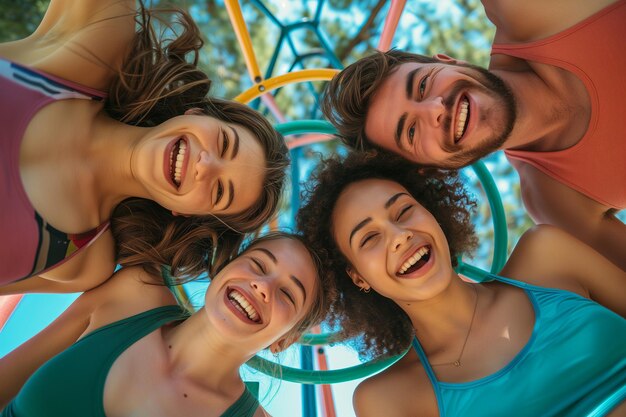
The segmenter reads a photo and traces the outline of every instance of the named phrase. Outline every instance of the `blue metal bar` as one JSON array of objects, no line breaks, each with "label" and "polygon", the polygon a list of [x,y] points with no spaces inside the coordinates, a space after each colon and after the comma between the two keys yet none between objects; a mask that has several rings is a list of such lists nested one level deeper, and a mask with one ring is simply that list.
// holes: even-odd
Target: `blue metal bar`
[{"label": "blue metal bar", "polygon": [[319,30],[319,26],[315,26],[314,30],[321,45],[327,51],[329,61],[330,61],[334,68],[340,69],[344,68],[342,64],[334,53],[330,46],[323,36]]}]

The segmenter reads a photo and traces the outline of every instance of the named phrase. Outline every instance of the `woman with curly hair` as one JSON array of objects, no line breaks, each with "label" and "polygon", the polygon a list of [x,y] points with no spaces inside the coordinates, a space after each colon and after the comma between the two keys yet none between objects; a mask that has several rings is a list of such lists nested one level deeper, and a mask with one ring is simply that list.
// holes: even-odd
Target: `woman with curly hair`
[{"label": "woman with curly hair", "polygon": [[[244,233],[255,230],[269,219],[277,205],[289,158],[282,136],[258,113],[241,104],[207,97],[211,80],[197,67],[198,53],[203,44],[198,28],[188,14],[180,10],[147,10],[133,0],[52,0],[39,27],[27,38],[0,45],[0,184],[0,237],[0,294],[37,291],[65,292],[88,290],[111,276],[116,261],[134,264],[158,258],[161,250],[193,228],[197,234],[187,239],[209,250],[191,260],[183,249],[176,258],[175,271],[189,276],[231,257]],[[116,227],[135,234],[137,245],[115,249]]]},{"label": "woman with curly hair", "polygon": [[237,257],[221,268],[208,287],[204,307],[190,315],[180,308],[160,278],[135,267],[123,268],[104,284],[83,294],[57,320],[35,337],[0,360],[0,413],[1,417],[170,416],[187,416],[258,417],[266,415],[258,402],[245,387],[239,374],[239,368],[257,352],[268,347],[276,354],[298,340],[302,333],[322,320],[333,297],[333,286],[322,269],[322,261],[295,235],[274,233],[255,240]]},{"label": "woman with curly hair", "polygon": [[456,172],[420,169],[396,156],[353,153],[343,160],[334,158],[324,162],[314,179],[315,185],[298,215],[298,224],[314,249],[325,251],[339,294],[330,314],[341,325],[344,338],[357,338],[360,356],[399,355],[413,344],[407,355],[387,370],[361,383],[355,391],[354,404],[358,416],[581,416],[594,411],[601,415],[618,406],[614,413],[624,412],[626,393],[626,338],[617,336],[626,334],[626,311],[625,275],[621,270],[587,246],[554,227],[538,227],[523,236],[499,276],[492,275],[490,282],[472,283],[462,280],[454,270],[458,255],[475,247],[476,241],[469,217],[473,203],[468,197]]}]

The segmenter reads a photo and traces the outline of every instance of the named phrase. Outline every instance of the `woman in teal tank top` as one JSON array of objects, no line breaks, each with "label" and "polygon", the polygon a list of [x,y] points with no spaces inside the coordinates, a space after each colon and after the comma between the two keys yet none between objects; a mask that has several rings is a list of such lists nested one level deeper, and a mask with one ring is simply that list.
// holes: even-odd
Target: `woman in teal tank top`
[{"label": "woman in teal tank top", "polygon": [[298,215],[298,224],[313,247],[329,251],[330,265],[339,293],[330,315],[341,323],[344,336],[354,340],[362,357],[401,354],[413,346],[406,356],[383,372],[361,383],[355,391],[354,404],[358,417],[382,416],[405,417],[425,416],[520,417],[625,415],[626,402],[626,274],[591,248],[554,227],[539,226],[523,236],[500,274],[511,278],[492,276],[488,282],[470,283],[456,273],[457,256],[472,249],[476,242],[468,211],[473,205],[456,173],[419,169],[395,156],[353,154],[344,159],[326,160],[314,180],[318,181]]},{"label": "woman in teal tank top", "polygon": [[309,250],[300,237],[276,232],[254,241],[240,255],[221,268],[209,286],[205,298],[205,306],[189,316],[179,307],[167,287],[159,284],[160,279],[136,267],[123,268],[103,285],[85,293],[45,330],[0,360],[0,405],[4,408],[1,417],[101,417],[142,416],[160,417],[183,416],[259,417],[267,415],[256,399],[245,387],[239,375],[239,367],[259,351],[267,347],[274,352],[279,352],[297,340],[307,328],[320,322],[333,294],[333,282],[326,282],[319,255]]}]

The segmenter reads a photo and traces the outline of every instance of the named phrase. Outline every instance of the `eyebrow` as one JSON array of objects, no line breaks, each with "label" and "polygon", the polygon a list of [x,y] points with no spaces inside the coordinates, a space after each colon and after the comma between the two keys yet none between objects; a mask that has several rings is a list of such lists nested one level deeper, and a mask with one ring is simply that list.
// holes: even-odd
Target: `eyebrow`
[{"label": "eyebrow", "polygon": [[409,100],[413,97],[413,90],[414,84],[416,77],[424,68],[425,67],[419,67],[407,73],[406,88],[406,95]]},{"label": "eyebrow", "polygon": [[362,221],[354,227],[350,234],[349,240],[349,244],[351,247],[351,242],[353,237],[356,233],[370,222],[372,221],[372,218],[370,216]]},{"label": "eyebrow", "polygon": [[232,154],[231,159],[234,159],[237,155],[239,150],[239,146],[240,140],[238,133],[232,126],[229,126],[233,133],[234,137],[234,141]]},{"label": "eyebrow", "polygon": [[303,303],[307,302],[306,301],[306,296],[307,296],[305,288],[301,281],[295,276],[294,275],[290,275],[290,277],[301,290],[303,295]]},{"label": "eyebrow", "polygon": [[396,130],[394,137],[394,140],[398,148],[402,149],[401,142],[401,138],[402,132],[404,129],[404,125],[408,116],[407,112],[403,113],[398,122]]},{"label": "eyebrow", "polygon": [[[424,67],[418,67],[411,71],[407,74],[406,83],[406,95],[407,99],[412,100],[415,80]],[[396,144],[398,148],[402,149],[401,144],[401,140],[402,132],[404,129],[404,125],[408,116],[409,115],[405,112],[400,118],[397,124],[396,130],[394,138]]]},{"label": "eyebrow", "polygon": [[[301,289],[303,296],[303,302],[306,302],[306,296],[307,296],[305,288],[300,279],[293,275],[290,275],[291,280]],[[273,262],[276,265],[278,265],[278,261],[275,255],[269,250],[265,248],[261,247],[256,247],[258,248],[254,248],[251,250],[257,250],[262,252],[268,256]]]},{"label": "eyebrow", "polygon": [[[356,233],[370,222],[372,221],[372,217],[368,217],[355,226],[351,232],[349,239],[349,245],[352,246],[351,242],[353,237]],[[399,192],[388,199],[384,206],[386,210],[399,199],[403,195],[409,196],[410,195],[404,192]]]},{"label": "eyebrow", "polygon": [[390,198],[388,200],[385,204],[384,207],[387,209],[398,200],[401,196],[406,195],[404,196],[408,196],[410,195],[404,192],[400,192],[394,195]]}]

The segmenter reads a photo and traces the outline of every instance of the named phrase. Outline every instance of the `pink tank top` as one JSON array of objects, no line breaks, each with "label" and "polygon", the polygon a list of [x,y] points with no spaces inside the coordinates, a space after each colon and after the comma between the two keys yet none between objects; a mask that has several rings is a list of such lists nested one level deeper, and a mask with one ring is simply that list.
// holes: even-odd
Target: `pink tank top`
[{"label": "pink tank top", "polygon": [[[24,133],[34,114],[44,106],[54,101],[64,99],[77,99],[102,100],[106,94],[19,65],[0,58],[0,285],[7,284],[45,271],[59,265],[77,253],[79,249],[88,246],[108,228],[108,222],[93,230],[77,236],[64,233],[51,226],[35,211],[28,198],[22,184],[19,171],[19,152]],[[54,140],[54,128],[50,127],[50,140]]]},{"label": "pink tank top", "polygon": [[573,73],[584,83],[591,102],[591,117],[588,130],[576,145],[564,150],[548,152],[534,152],[511,150],[504,151],[511,162],[520,161],[530,164],[544,173],[608,207],[619,209],[626,208],[626,80],[624,76],[626,69],[626,0],[621,0],[566,30],[542,40],[521,44],[494,44],[491,53],[508,55],[561,68]]}]

